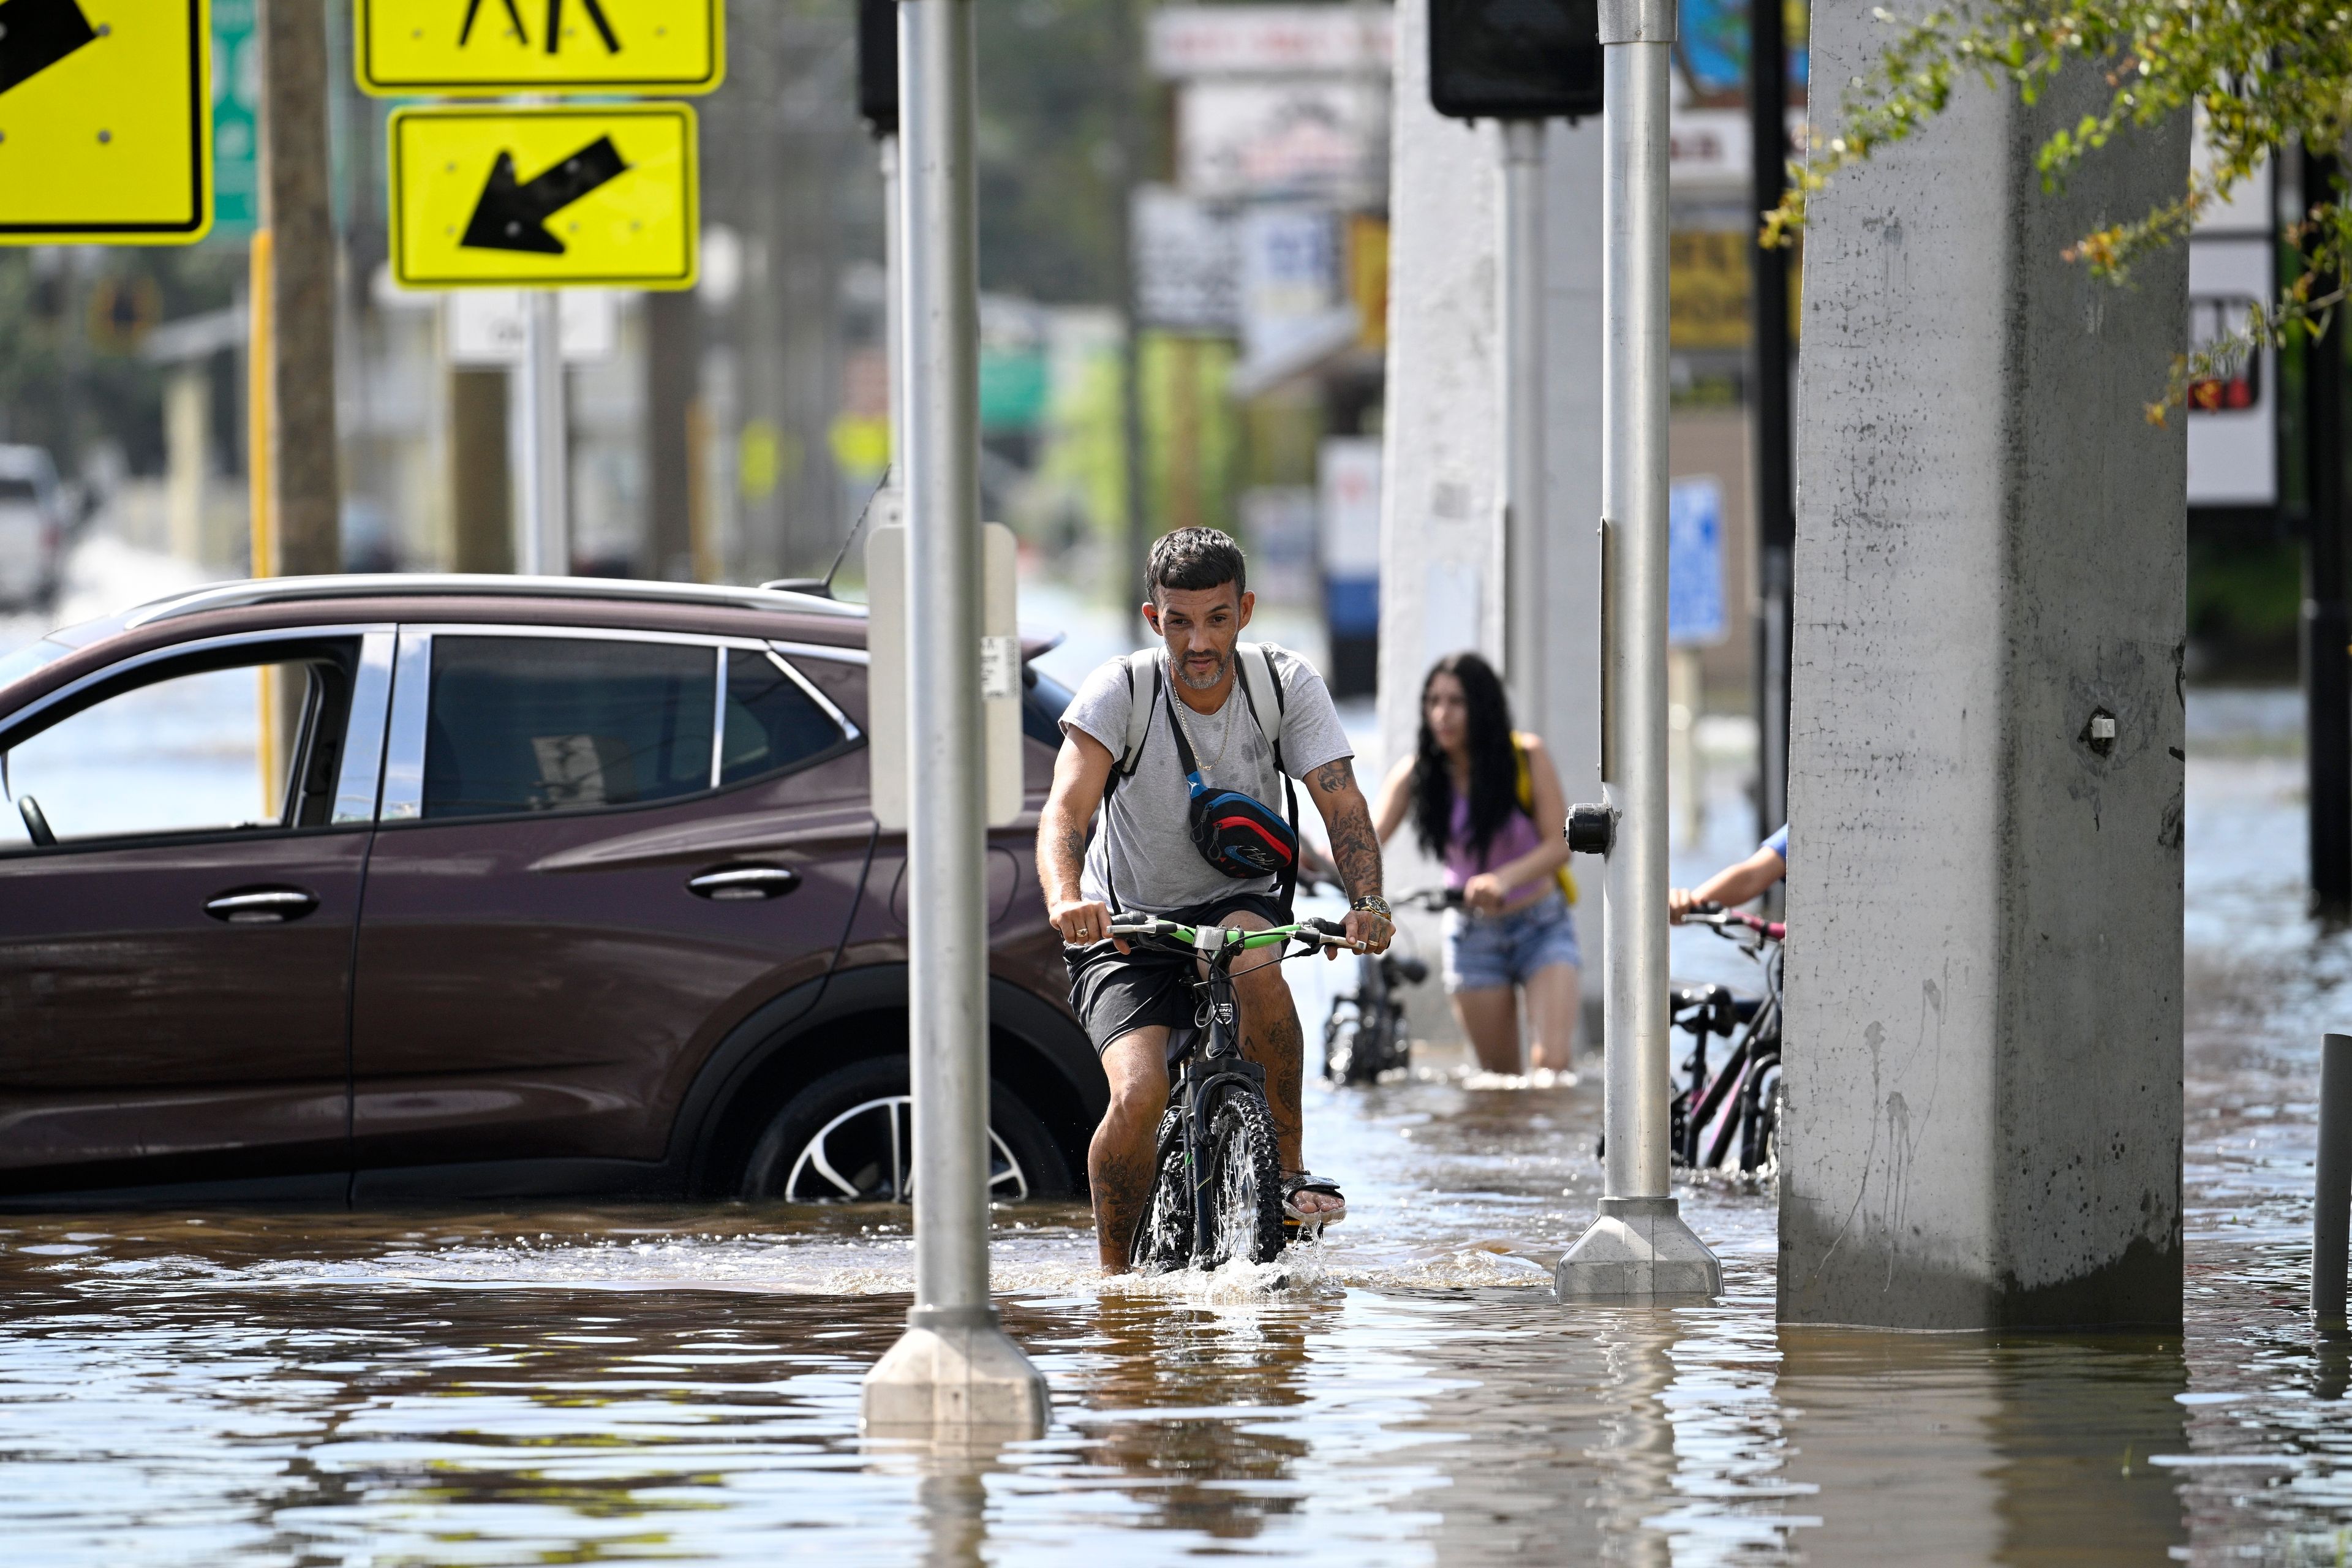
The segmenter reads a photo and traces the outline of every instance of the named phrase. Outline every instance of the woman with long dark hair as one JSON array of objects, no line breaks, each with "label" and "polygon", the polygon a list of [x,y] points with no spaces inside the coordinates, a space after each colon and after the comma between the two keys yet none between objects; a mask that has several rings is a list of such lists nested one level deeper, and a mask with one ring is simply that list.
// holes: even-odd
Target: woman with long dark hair
[{"label": "woman with long dark hair", "polygon": [[1526,1065],[1559,1072],[1569,1068],[1579,1002],[1580,957],[1570,908],[1575,887],[1567,871],[1569,851],[1559,831],[1567,809],[1555,766],[1538,737],[1514,731],[1505,689],[1491,665],[1473,651],[1439,659],[1423,680],[1418,748],[1389,773],[1374,809],[1375,827],[1384,843],[1410,814],[1422,848],[1444,865],[1446,886],[1462,893],[1462,909],[1448,912],[1444,981],[1458,1018],[1485,1070],[1515,1074],[1525,1070],[1520,1051],[1519,997],[1524,994],[1531,1050]]}]

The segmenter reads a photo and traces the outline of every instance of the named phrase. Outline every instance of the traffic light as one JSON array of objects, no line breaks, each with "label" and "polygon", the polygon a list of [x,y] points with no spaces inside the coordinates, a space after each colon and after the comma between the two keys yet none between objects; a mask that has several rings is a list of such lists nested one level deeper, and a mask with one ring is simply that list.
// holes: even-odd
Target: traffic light
[{"label": "traffic light", "polygon": [[897,0],[857,0],[857,78],[859,111],[875,137],[894,136],[898,132],[898,70],[897,29],[898,7]]},{"label": "traffic light", "polygon": [[1441,114],[1462,119],[1580,119],[1602,110],[1602,50],[1598,39],[1597,0],[1429,0],[1429,75],[1432,105]]}]

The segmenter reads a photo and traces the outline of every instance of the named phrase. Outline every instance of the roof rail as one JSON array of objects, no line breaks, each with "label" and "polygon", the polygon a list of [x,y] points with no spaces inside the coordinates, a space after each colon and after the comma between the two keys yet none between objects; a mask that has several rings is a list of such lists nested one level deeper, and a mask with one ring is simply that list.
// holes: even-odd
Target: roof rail
[{"label": "roof rail", "polygon": [[121,624],[126,629],[215,609],[325,598],[386,596],[465,596],[591,598],[693,605],[862,618],[866,607],[805,594],[754,587],[614,578],[444,574],[352,574],[244,580],[214,584],[152,601],[127,612]]}]

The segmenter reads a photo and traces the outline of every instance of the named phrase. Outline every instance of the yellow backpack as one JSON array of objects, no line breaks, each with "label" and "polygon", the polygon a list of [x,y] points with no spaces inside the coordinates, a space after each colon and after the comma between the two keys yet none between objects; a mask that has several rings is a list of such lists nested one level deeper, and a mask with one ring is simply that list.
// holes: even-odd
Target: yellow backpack
[{"label": "yellow backpack", "polygon": [[[1514,731],[1512,741],[1516,769],[1516,793],[1517,805],[1532,823],[1536,818],[1531,771],[1527,746],[1532,736]],[[1557,869],[1556,878],[1566,900],[1572,906],[1578,901],[1577,885],[1569,866],[1563,865]]]}]

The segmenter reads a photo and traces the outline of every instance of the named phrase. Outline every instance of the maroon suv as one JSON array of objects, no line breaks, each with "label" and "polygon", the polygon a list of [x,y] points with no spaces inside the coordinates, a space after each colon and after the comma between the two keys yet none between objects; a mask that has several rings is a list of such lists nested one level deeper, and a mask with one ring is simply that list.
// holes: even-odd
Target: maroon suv
[{"label": "maroon suv", "polygon": [[[618,581],[358,576],[220,584],[57,633],[0,660],[0,784],[23,830],[0,844],[0,1201],[467,1200],[550,1194],[889,1199],[905,1195],[908,1161],[904,846],[869,814],[864,611],[805,594]],[[991,843],[993,1193],[1000,1198],[1069,1196],[1083,1182],[1085,1141],[1106,1100],[1101,1069],[1065,1003],[1066,976],[1032,864],[1033,827],[1006,828]],[[1030,670],[1025,731],[1033,808],[1048,784],[1065,691]]]}]

